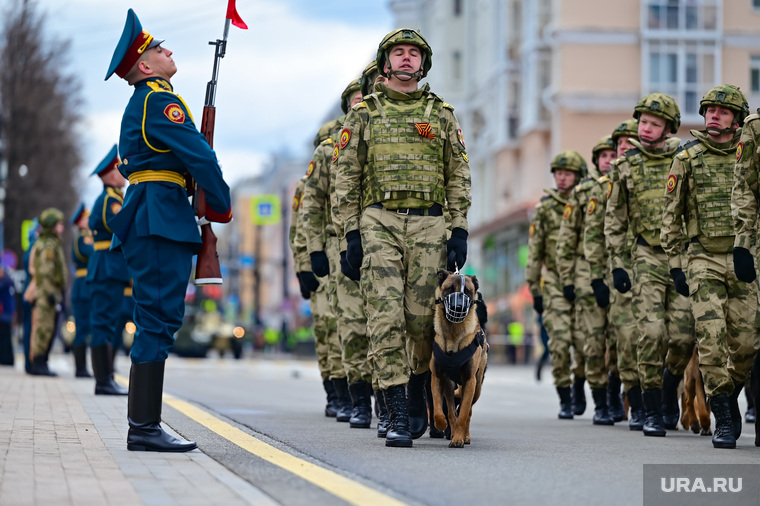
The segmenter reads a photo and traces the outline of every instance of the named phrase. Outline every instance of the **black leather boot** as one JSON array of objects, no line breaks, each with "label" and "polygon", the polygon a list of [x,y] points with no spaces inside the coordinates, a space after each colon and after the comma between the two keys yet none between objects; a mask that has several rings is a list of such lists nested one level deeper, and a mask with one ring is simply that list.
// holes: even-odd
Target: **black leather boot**
[{"label": "black leather boot", "polygon": [[58,374],[48,368],[48,359],[46,355],[41,356],[35,356],[32,361],[30,369],[28,373],[32,375],[49,376],[54,378]]},{"label": "black leather boot", "polygon": [[558,414],[558,419],[573,419],[573,414],[572,395],[570,387],[558,387],[556,388],[560,401],[560,410]]},{"label": "black leather boot", "polygon": [[350,396],[352,401],[352,410],[349,422],[351,428],[370,428],[372,417],[372,408],[371,404],[372,392],[372,388],[371,384],[365,381],[358,381],[350,384],[349,387]]},{"label": "black leather boot", "polygon": [[347,377],[342,377],[344,378],[333,379],[332,382],[335,389],[338,400],[338,408],[336,416],[336,421],[341,422],[349,422],[351,417],[352,405],[348,388]]},{"label": "black leather boot", "polygon": [[409,429],[413,440],[425,435],[428,425],[428,414],[426,397],[425,392],[425,386],[431,373],[429,371],[418,375],[411,374],[407,387],[407,395],[409,406]]},{"label": "black leather boot", "polygon": [[[425,390],[427,405],[428,416],[429,434],[431,438],[443,438],[445,434],[436,428],[434,422],[434,408],[431,383],[431,374],[428,374],[425,386]],[[441,401],[445,403],[444,399]],[[444,412],[445,414],[445,407]]]},{"label": "black leather boot", "polygon": [[375,404],[378,418],[377,429],[377,437],[385,439],[389,424],[389,415],[383,392],[379,390],[374,391],[375,397]]},{"label": "black leather boot", "polygon": [[631,388],[627,391],[627,399],[630,407],[629,426],[629,430],[635,431],[639,431],[643,430],[645,419],[645,414],[643,405],[641,388],[638,385]]},{"label": "black leather boot", "polygon": [[738,397],[745,384],[741,383],[734,385],[734,390],[730,397],[728,398],[730,414],[733,425],[733,431],[735,439],[738,440],[742,431],[742,417],[740,409],[738,405]]},{"label": "black leather boot", "polygon": [[595,425],[613,425],[614,423],[608,411],[607,396],[607,388],[598,388],[592,390],[592,394],[595,404],[595,411],[592,423]]},{"label": "black leather boot", "polygon": [[385,445],[391,447],[412,447],[413,443],[411,434],[409,430],[409,424],[408,405],[406,395],[406,389],[404,385],[398,385],[389,388],[383,392],[390,417],[390,421],[386,436],[386,440]]},{"label": "black leather boot", "polygon": [[610,416],[614,422],[619,422],[626,419],[625,410],[622,400],[620,391],[621,387],[621,382],[619,376],[610,373],[608,379],[608,403]]},{"label": "black leather boot", "polygon": [[586,379],[585,377],[576,377],[573,386],[573,411],[575,415],[580,416],[585,412],[586,408],[586,400],[585,391],[584,387]]},{"label": "black leather boot", "polygon": [[87,369],[86,357],[86,353],[87,345],[76,345],[72,347],[72,351],[75,361],[75,377],[82,378],[91,378],[92,376]]},{"label": "black leather boot", "polygon": [[662,408],[664,429],[671,430],[677,430],[677,426],[680,416],[678,401],[678,387],[684,375],[674,375],[665,367],[663,375],[663,384],[662,393],[663,401]]},{"label": "black leather boot", "polygon": [[325,417],[336,417],[339,406],[338,403],[338,398],[333,384],[330,379],[323,379],[323,387],[326,393],[327,399],[327,403],[325,407]]},{"label": "black leather boot", "polygon": [[662,393],[660,389],[654,388],[650,388],[643,391],[642,398],[646,415],[646,419],[644,424],[643,431],[645,436],[654,436],[661,437],[666,435],[666,431],[663,423],[661,410],[662,404]]},{"label": "black leather boot", "polygon": [[734,426],[729,405],[729,398],[724,393],[711,398],[709,401],[711,410],[716,420],[715,430],[713,434],[712,441],[714,448],[736,448],[736,439],[734,435]]},{"label": "black leather boot", "polygon": [[747,403],[747,410],[745,414],[745,422],[749,424],[754,424],[756,420],[756,413],[755,409],[754,400],[750,392],[750,385],[749,380],[745,385],[746,388],[744,389]]},{"label": "black leather boot", "polygon": [[127,395],[128,391],[120,386],[114,381],[113,374],[111,370],[111,361],[108,344],[91,348],[91,359],[96,382],[95,391],[95,395]]},{"label": "black leather boot", "polygon": [[190,441],[182,441],[166,433],[160,425],[161,418],[164,371],[165,361],[136,364],[132,364],[130,372],[130,384],[128,402],[128,416],[129,428],[127,440],[127,449],[131,451],[185,452],[197,448],[197,443]]}]

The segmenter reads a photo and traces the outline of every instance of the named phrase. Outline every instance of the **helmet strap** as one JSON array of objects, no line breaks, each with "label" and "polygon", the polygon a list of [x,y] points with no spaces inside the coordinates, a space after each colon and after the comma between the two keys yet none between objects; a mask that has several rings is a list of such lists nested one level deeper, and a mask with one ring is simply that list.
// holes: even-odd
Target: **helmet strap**
[{"label": "helmet strap", "polygon": [[710,134],[717,136],[730,133],[735,133],[736,129],[732,128],[728,127],[730,128],[719,129],[715,127],[706,127],[706,131]]},{"label": "helmet strap", "polygon": [[[420,68],[416,72],[412,73],[401,71],[394,71],[391,66],[390,59],[389,51],[385,51],[385,61],[388,68],[388,76],[395,76],[399,78],[399,76],[410,78],[408,80],[415,79],[419,82],[422,78],[423,69],[426,55],[423,52],[422,56]],[[403,81],[407,80],[405,79],[398,79]]]},{"label": "helmet strap", "polygon": [[667,139],[668,139],[668,129],[666,128],[663,132],[661,136],[656,139],[650,141],[645,139],[641,137],[639,137],[639,142],[642,144],[649,146],[653,146]]}]

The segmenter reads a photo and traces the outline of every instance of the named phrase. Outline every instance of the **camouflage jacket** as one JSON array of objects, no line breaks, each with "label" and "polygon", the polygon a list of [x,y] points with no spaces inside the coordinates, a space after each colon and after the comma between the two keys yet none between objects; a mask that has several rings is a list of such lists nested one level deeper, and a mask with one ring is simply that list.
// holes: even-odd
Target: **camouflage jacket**
[{"label": "camouflage jacket", "polygon": [[[663,213],[661,236],[661,244],[668,255],[670,268],[683,268],[682,263],[683,244],[696,237],[708,252],[715,253],[727,253],[732,250],[734,239],[733,229],[730,213],[731,192],[738,140],[738,134],[731,142],[719,146],[704,132],[692,130],[692,135],[697,139],[686,144],[673,160],[666,185],[666,204]],[[686,236],[682,233],[685,225]]]},{"label": "camouflage jacket", "polygon": [[551,189],[545,189],[546,194],[536,206],[534,216],[529,228],[529,249],[526,270],[526,277],[532,296],[536,297],[541,295],[541,273],[542,265],[545,265],[547,269],[556,273],[557,268],[556,263],[557,239],[567,200],[566,198],[561,196],[557,190]]},{"label": "camouflage jacket", "polygon": [[760,194],[758,183],[760,172],[760,156],[757,151],[760,134],[760,109],[757,114],[750,115],[745,120],[739,144],[736,153],[736,159],[731,200],[731,212],[736,236],[734,246],[751,250],[755,244],[758,206],[758,201]]},{"label": "camouflage jacket", "polygon": [[295,190],[292,208],[291,223],[289,233],[289,240],[291,249],[293,254],[295,272],[311,271],[311,266],[306,244],[306,239],[303,230],[302,198],[306,180],[306,175],[299,180]]},{"label": "camouflage jacket", "polygon": [[[583,247],[583,226],[588,206],[591,201],[590,191],[597,185],[596,181],[600,176],[597,170],[589,168],[589,177],[580,182],[573,190],[567,200],[567,204],[563,212],[563,218],[557,240],[557,251],[556,255],[557,269],[562,286],[574,285],[576,258],[584,256]],[[595,200],[592,207],[597,205]]]},{"label": "camouflage jacket", "polygon": [[[364,101],[353,107],[346,118],[339,143],[335,188],[343,227],[342,236],[351,231],[358,230],[361,208],[370,203],[361,201],[370,177],[368,170],[368,151],[373,147],[372,130],[372,112],[367,104],[367,100],[379,101],[391,108],[400,103],[406,108],[419,105],[420,113],[409,117],[409,124],[399,128],[398,138],[425,137],[440,148],[434,158],[442,160],[442,173],[437,176],[441,178],[445,193],[446,206],[451,215],[452,227],[467,230],[467,213],[471,204],[471,189],[470,170],[463,137],[452,107],[430,92],[428,85],[408,94],[398,92],[382,85],[377,85],[378,93],[367,96]],[[440,101],[441,105],[436,107],[439,112],[435,120],[440,126],[429,131],[424,128],[424,123],[410,123],[424,117],[426,108]],[[402,179],[407,175],[401,171],[388,170],[374,176],[390,182]],[[394,202],[399,207],[427,207],[433,202],[408,199]],[[397,142],[398,153],[391,156],[389,160],[403,161],[411,156],[405,149],[406,142]]]},{"label": "camouflage jacket", "polygon": [[627,253],[628,239],[629,227],[634,237],[641,236],[652,246],[659,246],[666,184],[671,163],[679,147],[680,138],[669,138],[664,149],[654,150],[645,148],[637,141],[631,141],[636,149],[631,149],[615,162],[615,168],[611,172],[612,189],[608,201],[605,220],[605,232],[608,243],[612,269],[624,268],[624,258]]},{"label": "camouflage jacket", "polygon": [[33,247],[34,269],[34,280],[36,287],[36,300],[46,299],[52,294],[58,302],[62,301],[62,295],[66,285],[66,269],[64,253],[60,240],[56,235],[50,232],[42,232]]}]

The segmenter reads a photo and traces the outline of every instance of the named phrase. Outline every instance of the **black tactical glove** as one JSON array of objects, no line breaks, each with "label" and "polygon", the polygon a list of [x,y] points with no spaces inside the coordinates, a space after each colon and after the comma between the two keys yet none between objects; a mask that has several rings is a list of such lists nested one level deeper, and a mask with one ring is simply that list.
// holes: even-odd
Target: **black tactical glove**
[{"label": "black tactical glove", "polygon": [[301,271],[301,280],[305,288],[310,292],[315,292],[319,287],[319,281],[311,271]]},{"label": "black tactical glove", "polygon": [[452,231],[451,236],[447,243],[447,270],[451,271],[455,271],[457,267],[461,269],[466,262],[467,254],[467,244],[468,232],[460,228],[454,228]]},{"label": "black tactical glove", "polygon": [[47,301],[49,306],[55,307],[57,304],[56,298],[55,295],[51,294],[47,296]]},{"label": "black tactical glove", "polygon": [[574,285],[563,286],[563,297],[570,302],[574,301],[576,297],[575,293],[575,289]]},{"label": "black tactical glove", "polygon": [[311,292],[306,288],[301,277],[302,272],[297,272],[296,275],[299,283],[299,287],[302,297],[307,300],[310,299]]},{"label": "black tactical glove", "polygon": [[733,247],[733,253],[734,269],[736,277],[741,281],[748,283],[753,282],[757,277],[754,263],[754,259],[751,253],[747,249],[739,247]]},{"label": "black tactical glove", "polygon": [[316,251],[310,254],[311,263],[312,271],[315,275],[319,277],[323,277],[327,276],[330,272],[328,257],[324,251]]},{"label": "black tactical glove", "polygon": [[597,304],[602,309],[606,308],[610,303],[609,299],[610,293],[608,286],[604,282],[602,278],[591,280],[591,284]]},{"label": "black tactical glove", "polygon": [[543,297],[541,296],[535,296],[534,299],[533,305],[534,309],[538,314],[542,314],[544,310],[543,301]]},{"label": "black tactical glove", "polygon": [[688,297],[689,295],[689,287],[687,283],[685,274],[681,268],[674,268],[670,270],[670,274],[674,282],[675,290],[681,295]]},{"label": "black tactical glove", "polygon": [[363,252],[361,240],[361,236],[358,230],[352,230],[346,234],[345,238],[347,242],[346,258],[350,266],[358,271],[361,267],[363,259]]},{"label": "black tactical glove", "polygon": [[350,279],[354,281],[360,281],[360,273],[359,269],[353,269],[349,264],[347,260],[347,252],[343,250],[340,254],[340,259],[341,271],[343,275]]},{"label": "black tactical glove", "polygon": [[629,291],[631,287],[631,282],[628,274],[625,270],[621,268],[613,269],[613,284],[617,291],[623,294]]}]

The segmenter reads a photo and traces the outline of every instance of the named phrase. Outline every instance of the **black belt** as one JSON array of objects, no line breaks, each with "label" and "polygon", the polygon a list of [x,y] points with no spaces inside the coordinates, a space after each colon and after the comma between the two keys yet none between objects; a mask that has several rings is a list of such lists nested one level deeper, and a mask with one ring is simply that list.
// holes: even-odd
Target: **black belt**
[{"label": "black belt", "polygon": [[[387,211],[396,213],[402,215],[425,216],[443,216],[443,210],[441,205],[437,203],[428,208],[418,209],[405,208],[393,209],[386,209]],[[376,203],[368,206],[373,208],[384,209],[384,206],[380,203]]]},{"label": "black belt", "polygon": [[636,240],[636,243],[640,245],[650,247],[656,252],[660,253],[664,253],[664,249],[660,246],[652,246],[642,237],[644,236],[639,235]]}]

